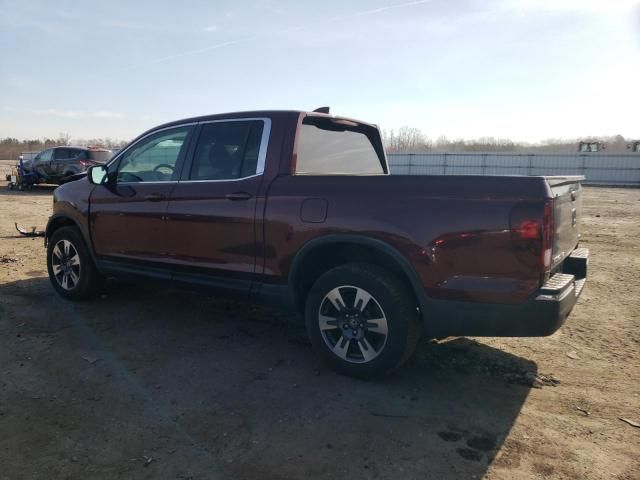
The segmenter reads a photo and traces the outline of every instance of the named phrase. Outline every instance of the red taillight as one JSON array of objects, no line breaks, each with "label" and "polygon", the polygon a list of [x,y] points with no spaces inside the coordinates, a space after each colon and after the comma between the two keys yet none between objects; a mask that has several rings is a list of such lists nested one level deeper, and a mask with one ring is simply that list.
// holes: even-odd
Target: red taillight
[{"label": "red taillight", "polygon": [[515,205],[510,213],[511,242],[516,258],[533,270],[540,272],[543,279],[549,273],[551,262],[551,251],[553,235],[552,200],[543,202],[523,202]]},{"label": "red taillight", "polygon": [[553,200],[547,200],[544,205],[542,232],[542,243],[541,262],[545,272],[549,270],[551,265],[551,261],[553,237]]},{"label": "red taillight", "polygon": [[87,167],[93,166],[97,163],[90,160],[80,160],[79,162],[82,166]]},{"label": "red taillight", "polygon": [[534,240],[538,238],[539,234],[539,223],[534,220],[522,220],[520,224],[518,231],[520,236],[523,240]]}]

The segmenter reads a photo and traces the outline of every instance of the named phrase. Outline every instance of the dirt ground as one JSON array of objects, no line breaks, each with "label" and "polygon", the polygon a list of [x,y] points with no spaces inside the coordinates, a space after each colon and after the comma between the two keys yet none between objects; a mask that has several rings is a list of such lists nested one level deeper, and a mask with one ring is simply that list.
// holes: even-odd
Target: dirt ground
[{"label": "dirt ground", "polygon": [[92,302],[70,303],[57,296],[48,283],[42,239],[18,237],[12,222],[43,228],[51,208],[51,188],[27,193],[9,192],[0,181],[0,479],[212,479],[392,478],[414,479],[640,479],[640,429],[619,420],[620,416],[640,423],[640,247],[640,189],[585,188],[584,245],[591,249],[590,277],[577,307],[562,330],[547,338],[458,338],[420,344],[416,355],[404,369],[387,379],[365,382],[342,377],[324,367],[306,344],[291,341],[281,314],[253,306],[147,285],[108,284],[104,295]]}]

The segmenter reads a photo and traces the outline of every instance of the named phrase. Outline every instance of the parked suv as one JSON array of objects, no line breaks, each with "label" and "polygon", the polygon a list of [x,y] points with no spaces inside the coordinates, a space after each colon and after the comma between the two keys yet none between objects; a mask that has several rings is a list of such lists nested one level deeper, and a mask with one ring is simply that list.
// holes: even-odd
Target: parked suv
[{"label": "parked suv", "polygon": [[427,176],[390,175],[379,130],[375,125],[318,112],[264,111],[203,116],[162,125],[141,135],[105,165],[91,167],[86,178],[63,185],[54,191],[53,214],[46,228],[47,264],[51,284],[62,297],[81,300],[99,293],[104,276],[152,279],[246,300],[275,303],[299,312],[315,349],[339,372],[365,378],[395,369],[410,356],[420,336],[548,336],[561,326],[581,294],[586,278],[588,249],[578,248],[582,198],[581,177],[431,175]]},{"label": "parked suv", "polygon": [[101,148],[66,146],[61,146],[48,149],[39,153],[30,161],[24,161],[26,170],[36,172],[39,178],[39,183],[63,183],[73,175],[84,172],[91,166],[106,163],[111,157],[111,150]]}]

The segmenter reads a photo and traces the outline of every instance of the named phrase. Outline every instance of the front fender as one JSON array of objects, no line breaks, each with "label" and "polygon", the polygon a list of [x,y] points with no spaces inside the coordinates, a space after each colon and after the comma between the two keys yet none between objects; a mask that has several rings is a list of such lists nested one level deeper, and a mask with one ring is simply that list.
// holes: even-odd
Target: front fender
[{"label": "front fender", "polygon": [[49,239],[57,229],[66,226],[73,226],[79,229],[96,265],[99,268],[95,255],[89,227],[89,202],[91,191],[95,187],[86,180],[80,180],[62,185],[54,190],[53,208],[53,212],[48,221],[45,233],[45,247],[48,243]]}]

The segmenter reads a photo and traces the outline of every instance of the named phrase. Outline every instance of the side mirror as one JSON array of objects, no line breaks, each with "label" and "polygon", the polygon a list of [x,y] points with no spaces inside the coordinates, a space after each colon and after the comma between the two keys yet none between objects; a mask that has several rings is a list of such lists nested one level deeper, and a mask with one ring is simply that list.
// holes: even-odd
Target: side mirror
[{"label": "side mirror", "polygon": [[108,171],[105,165],[96,165],[89,168],[87,175],[89,182],[95,185],[105,185],[108,181]]}]

